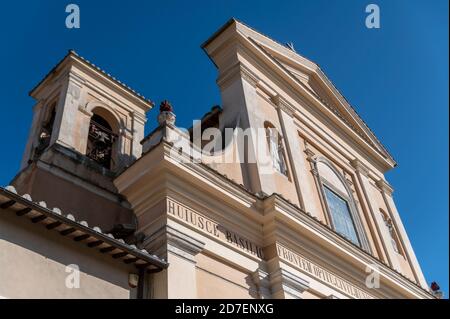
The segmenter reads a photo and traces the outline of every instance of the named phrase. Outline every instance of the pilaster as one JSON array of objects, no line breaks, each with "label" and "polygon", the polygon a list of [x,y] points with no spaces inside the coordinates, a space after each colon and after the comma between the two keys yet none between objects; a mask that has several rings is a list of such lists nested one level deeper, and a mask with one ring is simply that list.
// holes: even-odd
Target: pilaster
[{"label": "pilaster", "polygon": [[273,176],[265,170],[267,164],[261,156],[261,146],[266,147],[265,135],[259,137],[258,128],[263,129],[264,125],[259,115],[257,89],[258,77],[254,74],[240,62],[237,63],[225,71],[220,70],[221,74],[218,81],[221,90],[223,105],[222,121],[221,126],[232,126],[242,130],[242,134],[238,134],[241,144],[244,140],[244,135],[247,135],[247,148],[242,147],[237,147],[239,154],[238,154],[243,170],[243,174],[244,184],[249,185],[251,190],[256,193],[262,191],[268,194],[272,194],[275,191],[274,186]]},{"label": "pilaster", "polygon": [[406,231],[402,222],[400,216],[398,212],[392,195],[394,190],[385,180],[381,179],[376,182],[376,184],[380,189],[387,208],[393,222],[394,226],[398,232],[401,241],[404,248],[405,253],[409,263],[411,265],[412,271],[416,280],[424,289],[428,289],[428,285],[422,271],[417,259]]},{"label": "pilaster", "polygon": [[316,202],[313,195],[314,186],[310,184],[307,174],[309,170],[308,165],[302,153],[301,144],[299,140],[299,136],[295,126],[294,119],[295,108],[292,105],[279,95],[278,95],[273,98],[274,103],[278,106],[278,112],[286,143],[286,148],[291,166],[294,180],[301,208],[312,215],[318,217],[319,213],[319,209],[316,206]]},{"label": "pilaster", "polygon": [[252,277],[255,284],[258,289],[258,292],[261,299],[269,299],[271,298],[270,285],[269,273],[265,270],[264,270],[260,268],[258,269],[252,273]]},{"label": "pilaster", "polygon": [[177,230],[169,225],[166,225],[161,228],[145,239],[144,244],[145,248],[160,257],[166,259],[170,266],[169,268],[161,272],[153,275],[153,280],[154,290],[153,298],[161,298],[182,299],[197,298],[197,290],[196,263],[195,256],[203,250],[205,244],[198,240]]},{"label": "pilaster", "polygon": [[32,153],[36,143],[38,139],[39,135],[38,131],[40,127],[41,122],[42,114],[45,110],[44,109],[44,101],[40,100],[36,104],[33,108],[33,116],[32,123],[24,153],[22,159],[20,170],[21,170],[28,166],[28,162],[31,158]]},{"label": "pilaster", "polygon": [[350,163],[355,169],[357,179],[361,187],[362,193],[362,199],[361,203],[369,212],[372,218],[369,218],[369,223],[375,232],[376,238],[372,238],[376,243],[376,249],[381,259],[388,262],[392,266],[391,256],[388,255],[387,250],[386,243],[391,241],[387,241],[386,234],[383,235],[383,223],[384,223],[375,208],[370,195],[369,173],[369,169],[362,163],[357,159],[353,159]]},{"label": "pilaster", "polygon": [[275,259],[270,262],[271,265],[269,266],[270,272],[270,283],[272,298],[277,299],[302,299],[302,293],[309,289],[309,281],[300,277],[293,273],[283,268],[279,261]]}]

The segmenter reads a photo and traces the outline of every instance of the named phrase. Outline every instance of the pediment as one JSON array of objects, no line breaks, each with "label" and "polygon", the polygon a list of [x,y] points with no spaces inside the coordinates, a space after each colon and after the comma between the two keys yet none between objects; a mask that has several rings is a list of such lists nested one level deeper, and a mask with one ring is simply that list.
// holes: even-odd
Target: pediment
[{"label": "pediment", "polygon": [[394,166],[396,165],[395,161],[378,139],[341,93],[336,88],[317,64],[307,59],[296,52],[241,23],[238,21],[237,29],[241,34],[262,51],[282,69],[298,82],[303,88],[307,90],[352,130]]}]

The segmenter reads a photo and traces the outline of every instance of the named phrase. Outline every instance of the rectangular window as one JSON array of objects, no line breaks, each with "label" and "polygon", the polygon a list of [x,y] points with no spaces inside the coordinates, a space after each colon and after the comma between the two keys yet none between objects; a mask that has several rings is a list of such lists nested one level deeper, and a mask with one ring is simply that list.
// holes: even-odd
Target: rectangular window
[{"label": "rectangular window", "polygon": [[323,188],[334,228],[336,232],[340,234],[355,244],[361,246],[356,232],[354,223],[351,214],[347,200],[338,195],[330,189],[325,186]]}]

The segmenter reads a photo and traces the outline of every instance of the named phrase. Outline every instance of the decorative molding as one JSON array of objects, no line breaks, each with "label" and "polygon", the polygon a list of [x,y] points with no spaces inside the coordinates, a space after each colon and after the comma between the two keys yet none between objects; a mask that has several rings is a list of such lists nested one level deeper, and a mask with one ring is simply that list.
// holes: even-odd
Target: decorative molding
[{"label": "decorative molding", "polygon": [[272,100],[274,104],[291,117],[295,114],[296,110],[294,106],[291,104],[284,98],[278,94],[276,96],[272,97]]},{"label": "decorative molding", "polygon": [[343,293],[353,298],[360,299],[375,299],[372,295],[345,279],[324,267],[301,255],[277,243],[277,251],[278,255],[282,260],[304,272],[329,285]]},{"label": "decorative molding", "polygon": [[193,227],[202,232],[209,235],[218,240],[234,247],[251,255],[260,259],[264,258],[263,248],[261,246],[242,235],[224,226],[215,220],[180,203],[168,198],[167,201],[167,210],[168,216],[172,216],[177,220],[190,227]]},{"label": "decorative molding", "polygon": [[244,80],[248,83],[255,88],[260,81],[259,77],[255,74],[247,67],[239,62],[237,63],[220,74],[216,82],[221,89],[222,90],[229,86],[232,82],[238,78],[240,78]]},{"label": "decorative molding", "polygon": [[343,194],[336,189],[336,188],[321,177],[319,173],[318,174],[318,178],[320,186],[320,191],[322,194],[322,199],[327,212],[330,217],[331,222],[331,212],[328,205],[329,205],[324,194],[323,185],[330,187],[336,193],[344,195],[344,199],[346,199],[348,203],[350,210],[351,215],[356,228],[356,232],[360,243],[362,248],[369,253],[371,253],[371,250],[367,235],[362,222],[362,217],[358,209],[357,204],[353,195],[353,192],[342,173],[334,166],[332,162],[324,157],[320,156],[316,159],[315,165],[315,169],[318,171],[317,165],[319,162],[324,164],[328,166],[334,173],[344,186],[347,194]]},{"label": "decorative molding", "polygon": [[287,293],[298,299],[300,299],[303,292],[309,289],[310,285],[309,281],[306,280],[282,268],[280,268],[274,272],[270,274],[270,282],[271,286],[272,294],[276,294],[280,292]]},{"label": "decorative molding", "polygon": [[314,168],[309,171],[311,172],[313,176],[318,178],[319,177],[319,173],[318,173],[317,169]]},{"label": "decorative molding", "polygon": [[312,163],[315,163],[315,154],[311,149],[307,148],[304,151],[304,152],[307,156],[307,160]]},{"label": "decorative molding", "polygon": [[357,159],[354,159],[350,161],[351,166],[355,168],[357,172],[358,172],[365,176],[366,177],[368,177],[369,173],[369,168],[362,163],[362,162]]},{"label": "decorative molding", "polygon": [[86,82],[86,81],[83,77],[76,73],[72,71],[69,71],[67,74],[70,82],[74,82],[75,83],[81,88]]},{"label": "decorative molding", "polygon": [[[326,226],[313,218],[278,195],[274,194],[264,200],[266,215],[274,213],[274,217],[282,219],[284,214],[295,219],[299,225],[307,225],[321,237],[328,242],[341,247],[346,254],[355,260],[353,261],[362,263],[363,270],[368,265],[374,264],[379,268],[381,276],[396,285],[421,298],[430,298],[430,294],[420,286],[371,254],[365,251]],[[264,224],[265,228],[268,225]]]},{"label": "decorative molding", "polygon": [[257,287],[261,299],[267,299],[271,298],[269,273],[266,271],[259,268],[251,274],[253,281]]},{"label": "decorative molding", "polygon": [[375,182],[377,183],[375,183],[378,188],[387,195],[391,197],[394,191],[393,187],[386,181],[382,179],[379,180]]},{"label": "decorative molding", "polygon": [[[352,192],[355,193],[355,190],[352,188],[353,184],[353,180],[352,182],[351,178],[346,178],[346,181],[348,185],[349,185]],[[356,199],[355,202],[358,202]]]},{"label": "decorative molding", "polygon": [[135,111],[131,111],[130,114],[131,118],[140,124],[145,125],[146,121],[147,123],[147,119],[146,117],[144,113],[144,115]]},{"label": "decorative molding", "polygon": [[[86,112],[90,112],[92,115],[92,110],[93,110],[98,107],[104,109],[108,112],[114,117],[118,127],[120,128],[122,124],[120,123],[122,122],[120,114],[111,105],[111,101],[108,100],[107,102],[102,101],[98,100],[94,100],[89,102],[83,107],[86,109]],[[82,106],[79,107],[83,108]]]},{"label": "decorative molding", "polygon": [[205,243],[202,242],[190,236],[183,233],[168,225],[166,225],[155,231],[152,235],[145,237],[143,244],[145,248],[160,256],[162,256],[167,259],[168,251],[191,262],[196,263],[195,256],[203,250]]},{"label": "decorative molding", "polygon": [[246,81],[251,85],[256,88],[258,82],[260,82],[260,81],[259,77],[255,74],[248,68],[245,66],[241,64],[241,74],[242,78]]}]

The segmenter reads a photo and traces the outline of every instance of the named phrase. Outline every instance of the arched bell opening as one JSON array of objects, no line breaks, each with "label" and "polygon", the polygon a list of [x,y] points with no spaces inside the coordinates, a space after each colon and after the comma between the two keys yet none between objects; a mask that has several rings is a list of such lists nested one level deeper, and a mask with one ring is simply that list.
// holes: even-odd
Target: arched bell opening
[{"label": "arched bell opening", "polygon": [[97,108],[93,110],[93,114],[90,120],[86,155],[103,167],[110,170],[114,169],[117,163],[118,153],[117,155],[118,133],[118,124],[113,116],[107,111],[101,108]]}]

